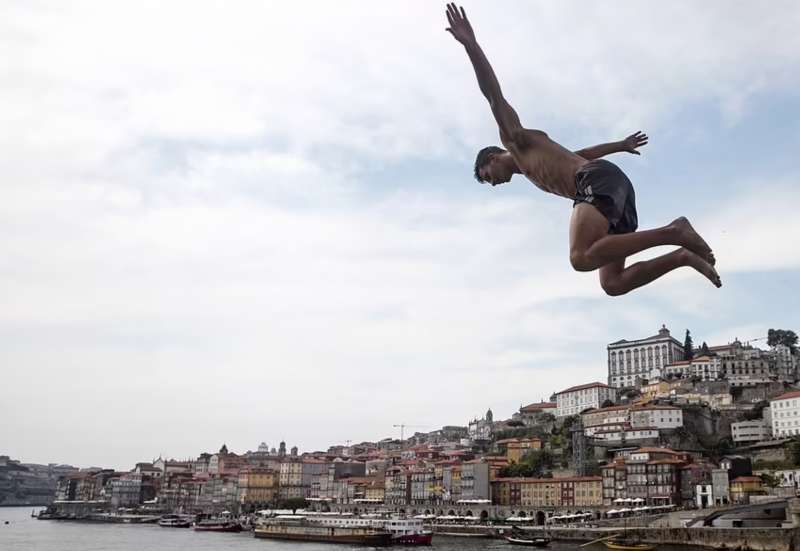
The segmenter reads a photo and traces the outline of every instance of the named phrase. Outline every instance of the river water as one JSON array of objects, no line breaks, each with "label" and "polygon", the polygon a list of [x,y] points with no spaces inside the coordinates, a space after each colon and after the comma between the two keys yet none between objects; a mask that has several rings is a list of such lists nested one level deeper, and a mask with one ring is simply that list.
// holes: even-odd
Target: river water
[{"label": "river water", "polygon": [[[348,551],[352,549],[364,551],[365,547],[310,543],[283,542],[276,540],[257,539],[247,532],[237,534],[217,533],[199,533],[189,529],[171,529],[149,524],[139,525],[88,523],[70,521],[38,520],[31,518],[31,508],[0,508],[0,551],[206,551],[229,550],[286,551]],[[439,551],[511,551],[521,548],[511,546],[502,540],[480,539],[434,536],[432,549]],[[553,551],[573,551],[579,549],[579,543],[569,542],[553,542],[549,548]],[[598,551],[606,549],[601,543],[583,549],[590,551]]]}]

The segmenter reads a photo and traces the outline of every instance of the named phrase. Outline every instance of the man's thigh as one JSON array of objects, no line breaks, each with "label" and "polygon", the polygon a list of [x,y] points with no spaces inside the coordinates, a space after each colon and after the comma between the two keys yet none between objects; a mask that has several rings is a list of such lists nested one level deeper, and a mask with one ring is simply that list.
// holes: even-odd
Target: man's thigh
[{"label": "man's thigh", "polygon": [[571,215],[569,236],[570,242],[570,252],[585,252],[593,243],[609,234],[609,223],[605,216],[594,206],[588,203],[580,203],[574,207]]}]

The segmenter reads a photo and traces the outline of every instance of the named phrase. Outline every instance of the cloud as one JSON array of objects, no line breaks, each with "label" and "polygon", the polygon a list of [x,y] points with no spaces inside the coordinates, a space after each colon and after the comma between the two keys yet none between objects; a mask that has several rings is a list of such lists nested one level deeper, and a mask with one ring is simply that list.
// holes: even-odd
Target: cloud
[{"label": "cloud", "polygon": [[[568,204],[525,192],[524,184],[489,190],[467,181],[475,148],[496,139],[496,130],[463,50],[444,31],[443,7],[416,1],[402,7],[344,2],[297,6],[284,3],[106,3],[7,3],[0,19],[0,43],[9,54],[0,59],[0,166],[4,174],[0,207],[0,304],[0,362],[12,383],[0,390],[0,411],[9,418],[39,396],[46,406],[0,432],[10,451],[34,459],[125,465],[164,449],[180,457],[227,443],[236,449],[252,448],[260,441],[296,438],[301,447],[320,448],[339,440],[383,437],[395,422],[436,425],[459,423],[495,404],[498,417],[571,384],[604,378],[605,343],[631,333],[651,334],[663,322],[723,306],[725,299],[689,270],[611,302],[599,292],[596,274],[574,274],[567,260]],[[611,11],[582,3],[534,4],[519,2],[497,10],[481,4],[466,7],[507,94],[525,121],[578,148],[597,135],[645,126],[674,137],[674,115],[698,103],[714,106],[730,126],[743,125],[763,94],[797,86],[797,9],[709,3],[621,4]],[[798,234],[789,206],[797,188],[789,176],[771,174],[766,189],[739,182],[713,211],[692,221],[711,241],[729,273],[758,269],[798,269],[797,255],[776,236]],[[162,426],[165,414],[198,431],[155,434],[139,427]],[[89,445],[106,439],[116,421],[132,431],[112,450]],[[701,123],[686,131],[705,136]]]}]

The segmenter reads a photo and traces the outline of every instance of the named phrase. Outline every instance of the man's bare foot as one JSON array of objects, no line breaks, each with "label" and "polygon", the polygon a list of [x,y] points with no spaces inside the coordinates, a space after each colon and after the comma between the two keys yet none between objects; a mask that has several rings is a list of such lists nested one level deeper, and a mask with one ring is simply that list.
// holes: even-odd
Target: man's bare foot
[{"label": "man's bare foot", "polygon": [[678,239],[680,244],[698,255],[712,266],[714,266],[716,261],[712,250],[702,237],[696,232],[686,217],[679,217],[670,224],[678,233]]},{"label": "man's bare foot", "polygon": [[715,268],[694,252],[686,248],[681,248],[682,258],[686,266],[690,266],[703,275],[713,283],[718,288],[722,286],[721,279]]}]

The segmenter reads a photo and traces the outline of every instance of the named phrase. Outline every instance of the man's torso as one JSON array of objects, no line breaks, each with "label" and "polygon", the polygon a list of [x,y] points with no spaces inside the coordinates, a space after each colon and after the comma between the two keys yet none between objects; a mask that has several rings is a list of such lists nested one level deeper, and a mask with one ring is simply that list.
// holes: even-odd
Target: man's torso
[{"label": "man's torso", "polygon": [[504,144],[514,159],[523,174],[542,190],[567,198],[574,199],[576,195],[575,174],[588,161],[557,143],[549,138],[546,133],[538,130],[525,129],[513,142]]}]

